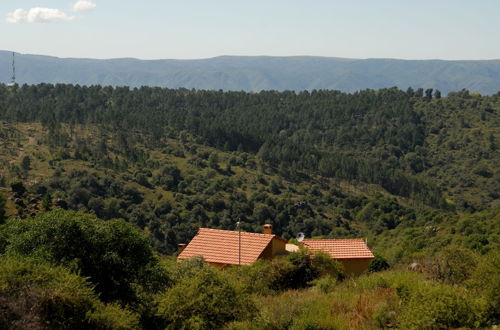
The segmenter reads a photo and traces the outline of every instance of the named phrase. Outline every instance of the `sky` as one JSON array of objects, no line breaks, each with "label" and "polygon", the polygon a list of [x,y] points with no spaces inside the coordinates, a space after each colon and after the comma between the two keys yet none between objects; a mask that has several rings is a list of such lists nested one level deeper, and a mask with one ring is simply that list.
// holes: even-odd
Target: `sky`
[{"label": "sky", "polygon": [[308,55],[332,57],[360,58],[443,59],[500,59],[500,0],[423,0],[419,1],[395,0],[163,0],[1,0],[0,5],[0,50],[65,57],[109,58],[130,57],[145,59],[183,59],[206,58],[222,55],[259,55],[282,56]]}]

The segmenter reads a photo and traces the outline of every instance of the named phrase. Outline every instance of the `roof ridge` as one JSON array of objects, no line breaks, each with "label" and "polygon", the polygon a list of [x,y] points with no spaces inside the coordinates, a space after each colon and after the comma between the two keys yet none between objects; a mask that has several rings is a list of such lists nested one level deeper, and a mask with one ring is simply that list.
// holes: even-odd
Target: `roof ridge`
[{"label": "roof ridge", "polygon": [[219,231],[235,233],[239,233],[247,235],[265,236],[270,238],[274,238],[274,237],[285,241],[288,241],[283,238],[275,234],[253,233],[255,232],[237,231],[233,230],[219,229],[211,228],[201,227],[200,226],[199,231],[203,230],[208,231]]},{"label": "roof ridge", "polygon": [[305,239],[303,240],[317,241],[321,241],[338,240],[365,240],[362,238],[328,238],[320,239],[322,238],[316,239],[310,238],[312,239]]}]

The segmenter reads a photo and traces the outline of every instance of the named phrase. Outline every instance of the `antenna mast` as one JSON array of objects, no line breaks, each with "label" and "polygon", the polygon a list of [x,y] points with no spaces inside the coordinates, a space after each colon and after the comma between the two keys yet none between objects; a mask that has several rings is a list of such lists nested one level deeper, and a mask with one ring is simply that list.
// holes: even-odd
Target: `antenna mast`
[{"label": "antenna mast", "polygon": [[11,84],[14,85],[15,83],[16,78],[15,73],[15,54],[13,51],[12,56],[12,68],[13,74],[11,80]]},{"label": "antenna mast", "polygon": [[238,265],[241,266],[241,220],[242,219],[238,218],[237,226],[238,230]]}]

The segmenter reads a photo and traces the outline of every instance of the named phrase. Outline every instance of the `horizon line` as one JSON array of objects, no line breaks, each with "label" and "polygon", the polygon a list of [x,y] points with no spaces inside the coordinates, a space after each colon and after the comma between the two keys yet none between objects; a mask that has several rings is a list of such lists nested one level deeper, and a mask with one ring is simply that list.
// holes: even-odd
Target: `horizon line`
[{"label": "horizon line", "polygon": [[234,55],[230,55],[226,54],[209,57],[191,58],[155,58],[123,57],[107,57],[103,58],[97,57],[86,57],[60,56],[43,54],[27,53],[9,50],[0,50],[0,52],[5,52],[19,54],[19,55],[34,56],[48,57],[60,59],[69,59],[92,60],[104,61],[115,60],[126,60],[149,61],[188,61],[207,60],[225,57],[242,58],[309,58],[317,58],[343,60],[359,61],[368,60],[385,60],[408,61],[442,61],[446,62],[483,61],[498,61],[500,58],[472,59],[447,59],[433,58],[413,59],[385,57],[369,57],[363,58],[314,55]]}]

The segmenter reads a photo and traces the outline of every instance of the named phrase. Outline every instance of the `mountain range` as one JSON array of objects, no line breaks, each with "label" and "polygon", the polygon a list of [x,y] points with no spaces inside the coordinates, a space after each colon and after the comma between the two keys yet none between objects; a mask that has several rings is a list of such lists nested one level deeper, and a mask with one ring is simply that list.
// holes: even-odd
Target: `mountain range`
[{"label": "mountain range", "polygon": [[[395,86],[402,89],[413,88],[435,88],[444,93],[464,89],[488,95],[500,92],[500,60],[466,60],[460,61],[430,60],[370,59],[356,59],[304,56],[282,57],[260,56],[222,56],[206,59],[184,60],[143,60],[128,58],[102,60],[98,59],[61,58],[48,56],[22,54],[16,53],[16,80],[19,84],[56,83],[68,83],[84,85],[105,85],[139,87],[144,85],[174,88],[188,88],[216,90],[240,90],[256,92],[263,90],[300,90],[330,89],[351,92],[366,89],[376,89]],[[12,52],[0,50],[0,83],[8,83],[12,74]]]}]

